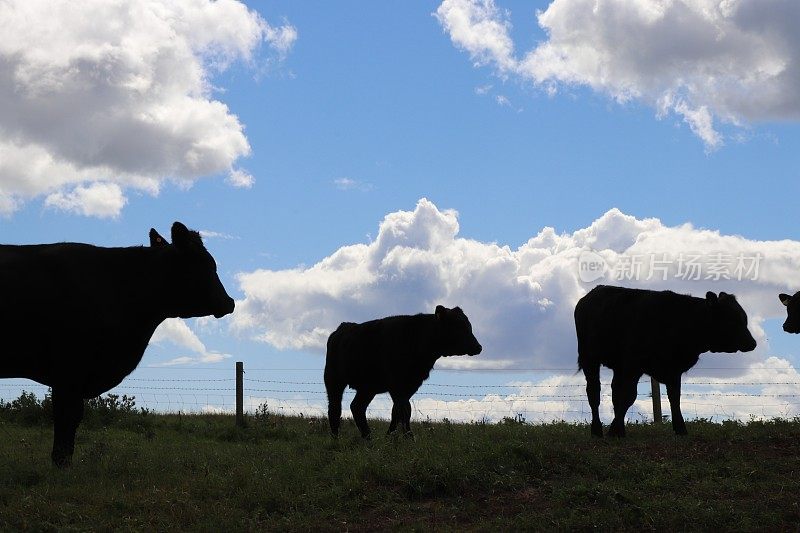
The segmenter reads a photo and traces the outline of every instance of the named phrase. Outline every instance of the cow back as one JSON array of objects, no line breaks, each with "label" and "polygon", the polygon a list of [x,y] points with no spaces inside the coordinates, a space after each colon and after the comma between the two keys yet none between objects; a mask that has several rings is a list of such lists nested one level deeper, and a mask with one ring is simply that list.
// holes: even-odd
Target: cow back
[{"label": "cow back", "polygon": [[647,373],[658,372],[655,367],[667,361],[686,370],[697,362],[699,354],[707,350],[707,333],[709,318],[705,300],[668,291],[654,291],[605,286],[598,286],[581,298],[575,309],[575,320],[579,349],[579,366],[583,367],[588,364],[601,364],[613,369],[628,366],[644,369]]},{"label": "cow back", "polygon": [[115,385],[137,365],[155,328],[163,317],[150,286],[154,266],[150,250],[143,248],[103,248],[77,243],[62,243],[49,245],[0,246],[0,290],[6,297],[7,304],[0,308],[0,330],[6,345],[0,355],[0,377],[26,377],[51,386],[61,381],[78,382],[88,395],[100,389],[98,394]]},{"label": "cow back", "polygon": [[326,374],[333,373],[356,390],[369,390],[376,393],[385,392],[398,387],[415,391],[428,376],[438,357],[435,353],[435,315],[421,315],[388,317],[359,324],[344,323],[329,337],[326,361]]}]

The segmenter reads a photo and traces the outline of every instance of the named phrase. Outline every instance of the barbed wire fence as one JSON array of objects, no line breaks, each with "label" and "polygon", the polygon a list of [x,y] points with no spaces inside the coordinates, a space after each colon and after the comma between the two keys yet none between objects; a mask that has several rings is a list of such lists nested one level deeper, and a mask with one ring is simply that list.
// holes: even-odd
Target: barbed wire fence
[{"label": "barbed wire fence", "polygon": [[[493,423],[508,419],[536,423],[559,421],[584,422],[591,418],[582,374],[575,374],[574,368],[531,368],[514,370],[515,379],[507,379],[502,383],[474,383],[478,375],[487,376],[499,371],[482,370],[436,369],[431,379],[423,384],[411,400],[414,420]],[[261,409],[276,414],[312,417],[327,416],[327,398],[321,369],[249,368],[239,375],[232,369],[229,377],[197,378],[139,377],[137,371],[108,393],[135,397],[136,405],[158,413],[237,413],[237,408],[250,415]],[[694,378],[684,375],[681,394],[681,409],[686,419],[702,418],[711,420],[792,418],[800,416],[800,376],[749,381],[733,378]],[[637,400],[628,412],[628,420],[653,421],[655,408],[660,406],[663,413],[670,413],[670,406],[665,394],[654,402],[652,396],[664,387],[652,388],[650,378],[639,381]],[[8,402],[18,397],[22,390],[32,392],[41,398],[49,391],[47,387],[31,381],[15,379],[0,381],[0,400]],[[368,410],[369,418],[390,419],[392,403],[387,393],[374,398]],[[613,417],[610,381],[602,382],[601,416],[607,424]],[[356,391],[347,388],[342,403],[344,416],[349,417],[349,405]],[[445,377],[469,372],[470,383],[447,383]],[[220,368],[195,368],[191,370],[215,370],[219,374]],[[725,372],[745,369],[719,368]],[[237,376],[240,380],[237,394]]]}]

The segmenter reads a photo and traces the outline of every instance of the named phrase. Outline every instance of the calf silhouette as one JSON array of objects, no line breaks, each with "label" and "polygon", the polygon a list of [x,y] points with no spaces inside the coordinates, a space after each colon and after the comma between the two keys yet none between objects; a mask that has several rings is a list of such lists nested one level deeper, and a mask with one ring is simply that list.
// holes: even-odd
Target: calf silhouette
[{"label": "calf silhouette", "polygon": [[787,318],[783,325],[784,332],[796,334],[800,332],[800,292],[796,292],[792,297],[787,294],[780,294],[779,297],[780,301],[787,307]]},{"label": "calf silhouette", "polygon": [[150,230],[150,247],[106,248],[77,243],[0,246],[0,293],[4,297],[0,310],[0,378],[18,377],[31,379],[52,388],[54,419],[54,437],[51,459],[58,467],[71,464],[76,430],[83,416],[83,400],[100,395],[117,385],[136,368],[156,327],[169,316],[185,318],[212,315],[218,318],[233,312],[234,304],[217,276],[215,261],[205,248],[199,234],[176,222],[172,227],[170,244],[154,230]]},{"label": "calf silhouette", "polygon": [[578,344],[578,366],[585,374],[587,398],[592,411],[591,433],[602,438],[602,425],[599,417],[600,389],[599,371],[601,364],[613,370],[612,393],[614,417],[608,432],[609,436],[625,436],[624,416],[637,397],[637,383],[644,373],[666,385],[672,416],[672,427],[677,434],[686,434],[686,426],[680,410],[680,376],[696,364],[702,352],[747,352],[755,349],[756,343],[747,327],[747,315],[732,294],[707,292],[705,299],[665,291],[661,292],[599,285],[578,301],[574,313]]},{"label": "calf silhouette", "polygon": [[370,430],[366,418],[367,406],[377,394],[387,392],[392,396],[393,404],[389,434],[400,424],[406,434],[410,434],[411,397],[428,377],[438,357],[457,355],[477,355],[483,350],[474,335],[469,320],[459,307],[448,309],[439,304],[433,314],[423,314],[387,317],[359,324],[344,322],[329,336],[324,377],[329,404],[328,413],[331,432],[337,437],[340,425],[342,396],[346,385],[356,390],[356,394],[350,406],[354,420],[364,438],[370,438]]}]

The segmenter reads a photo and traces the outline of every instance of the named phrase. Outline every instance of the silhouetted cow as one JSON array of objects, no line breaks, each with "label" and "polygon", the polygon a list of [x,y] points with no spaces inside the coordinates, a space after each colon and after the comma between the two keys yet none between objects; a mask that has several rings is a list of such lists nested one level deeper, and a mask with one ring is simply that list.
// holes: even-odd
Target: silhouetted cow
[{"label": "silhouetted cow", "polygon": [[437,359],[444,356],[480,354],[482,348],[473,334],[469,320],[459,307],[448,309],[439,304],[433,314],[423,314],[387,317],[359,324],[344,322],[329,336],[324,377],[329,404],[328,413],[331,431],[334,436],[338,435],[341,413],[341,403],[344,389],[348,385],[357,392],[350,406],[354,420],[364,438],[369,438],[370,432],[366,419],[366,409],[376,394],[389,392],[393,401],[392,415],[389,432],[393,432],[400,422],[405,433],[410,434],[411,397],[428,377]]},{"label": "silhouetted cow", "polygon": [[154,229],[150,230],[150,247],[104,248],[78,243],[67,243],[17,246],[0,245],[0,340],[0,378],[20,377],[30,379],[51,387],[54,415],[54,437],[51,460],[59,466],[69,465],[73,454],[75,433],[83,415],[83,400],[97,396],[119,384],[138,364],[156,327],[169,316],[185,318],[212,315],[218,318],[233,312],[234,305],[217,276],[215,261],[203,245],[199,234],[176,222],[172,227],[172,245],[168,244]]},{"label": "silhouetted cow", "polygon": [[637,397],[637,383],[644,373],[666,385],[672,416],[672,427],[677,434],[687,434],[680,408],[680,376],[696,364],[702,352],[747,352],[755,349],[756,342],[748,330],[746,314],[733,295],[722,292],[718,295],[708,291],[705,299],[675,293],[633,289],[600,285],[594,288],[577,303],[574,314],[578,341],[578,366],[584,373],[587,382],[586,391],[592,414],[591,433],[602,438],[602,425],[599,417],[600,387],[599,371],[601,364],[613,370],[612,395],[614,418],[609,429],[609,436],[625,436],[624,416]]},{"label": "silhouetted cow", "polygon": [[779,295],[779,299],[787,308],[787,318],[783,325],[784,332],[797,334],[800,333],[800,292],[796,292],[792,297],[783,293]]}]

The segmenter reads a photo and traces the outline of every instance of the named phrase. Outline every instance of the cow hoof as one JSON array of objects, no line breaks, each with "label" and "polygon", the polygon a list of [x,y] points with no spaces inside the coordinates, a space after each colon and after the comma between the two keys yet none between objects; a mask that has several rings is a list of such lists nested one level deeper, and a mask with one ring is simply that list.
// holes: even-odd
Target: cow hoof
[{"label": "cow hoof", "polygon": [[609,438],[623,438],[625,437],[625,433],[624,429],[617,429],[614,427],[610,427],[607,434]]},{"label": "cow hoof", "polygon": [[688,433],[685,427],[683,428],[675,428],[674,430],[676,435],[681,436],[686,436]]},{"label": "cow hoof", "polygon": [[70,467],[72,463],[72,457],[70,456],[52,455],[52,462],[55,467],[61,469]]},{"label": "cow hoof", "polygon": [[600,423],[594,424],[596,423],[592,423],[591,428],[591,433],[593,437],[602,438],[603,436],[603,431],[602,424]]}]

